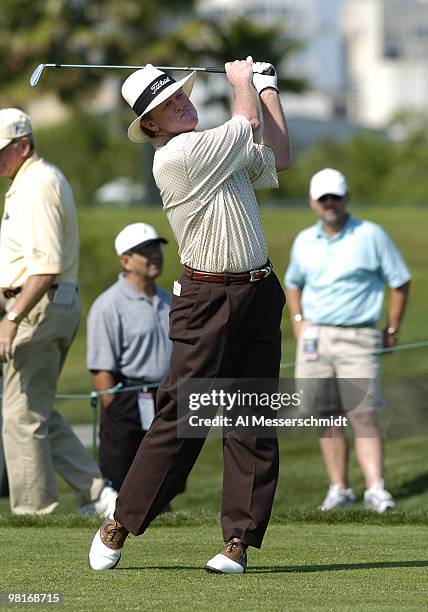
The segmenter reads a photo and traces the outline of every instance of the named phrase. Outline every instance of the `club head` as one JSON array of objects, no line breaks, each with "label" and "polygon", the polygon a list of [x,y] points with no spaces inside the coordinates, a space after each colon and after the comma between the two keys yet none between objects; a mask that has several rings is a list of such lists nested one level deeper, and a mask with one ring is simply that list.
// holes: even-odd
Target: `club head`
[{"label": "club head", "polygon": [[38,83],[41,77],[43,71],[46,65],[47,64],[39,64],[33,72],[30,78],[30,85],[33,87],[37,86]]}]

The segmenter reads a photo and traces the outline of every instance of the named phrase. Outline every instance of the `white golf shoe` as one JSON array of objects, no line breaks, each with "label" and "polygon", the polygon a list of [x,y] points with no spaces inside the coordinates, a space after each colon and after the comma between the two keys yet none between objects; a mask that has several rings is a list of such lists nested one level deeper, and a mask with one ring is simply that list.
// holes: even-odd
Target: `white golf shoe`
[{"label": "white golf shoe", "polygon": [[90,503],[79,508],[79,513],[82,515],[87,515],[98,514],[103,517],[106,517],[113,513],[115,509],[116,500],[118,493],[110,486],[106,484],[101,491],[97,499]]},{"label": "white golf shoe", "polygon": [[93,538],[89,553],[89,564],[92,570],[105,570],[114,569],[119,562],[121,555],[124,543],[129,532],[119,523],[113,518],[106,518],[102,525]]},{"label": "white golf shoe", "polygon": [[381,513],[385,512],[386,510],[395,508],[396,504],[391,495],[384,487],[384,481],[381,479],[374,485],[369,489],[365,491],[364,496],[364,505],[368,508],[376,512]]},{"label": "white golf shoe", "polygon": [[354,492],[351,488],[346,489],[338,485],[330,485],[326,496],[323,502],[319,507],[320,510],[325,511],[343,508],[354,504],[356,500],[356,496]]},{"label": "white golf shoe", "polygon": [[208,572],[217,573],[240,574],[245,573],[247,562],[246,548],[238,538],[234,538],[226,543],[220,552],[207,562],[205,568]]}]

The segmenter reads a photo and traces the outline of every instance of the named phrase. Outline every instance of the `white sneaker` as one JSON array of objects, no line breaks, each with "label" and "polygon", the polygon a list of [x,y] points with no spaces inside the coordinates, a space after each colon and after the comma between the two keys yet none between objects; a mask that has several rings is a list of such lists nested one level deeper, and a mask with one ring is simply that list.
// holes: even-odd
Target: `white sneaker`
[{"label": "white sneaker", "polygon": [[79,513],[82,515],[88,515],[97,514],[103,517],[107,517],[114,512],[118,493],[111,486],[107,485],[102,489],[98,498],[92,502],[79,508]]},{"label": "white sneaker", "polygon": [[103,523],[95,535],[92,541],[89,553],[89,564],[92,569],[97,570],[103,570],[114,569],[119,562],[121,555],[124,543],[129,532],[113,518],[107,518]]},{"label": "white sneaker", "polygon": [[330,485],[326,496],[323,502],[319,507],[320,510],[324,511],[343,508],[354,504],[356,500],[356,496],[354,492],[351,488],[346,489],[338,485]]},{"label": "white sneaker", "polygon": [[364,504],[366,507],[379,513],[382,513],[389,509],[395,508],[396,504],[391,495],[384,487],[384,480],[380,480],[369,489],[365,491],[364,496]]}]

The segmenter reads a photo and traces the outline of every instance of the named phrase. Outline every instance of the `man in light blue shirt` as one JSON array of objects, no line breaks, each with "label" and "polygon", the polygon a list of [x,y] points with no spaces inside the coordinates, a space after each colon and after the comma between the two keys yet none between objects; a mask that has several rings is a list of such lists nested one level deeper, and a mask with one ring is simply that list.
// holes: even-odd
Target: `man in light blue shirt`
[{"label": "man in light blue shirt", "polygon": [[[366,482],[364,504],[379,513],[396,506],[382,479],[383,463],[382,442],[374,411],[383,404],[379,389],[381,347],[393,347],[398,341],[400,324],[405,310],[411,276],[398,250],[383,229],[374,223],[357,219],[345,211],[350,198],[346,179],[339,171],[327,168],[314,175],[311,180],[309,202],[319,219],[318,223],[300,233],[293,243],[290,262],[285,277],[288,306],[295,336],[298,340],[295,376],[308,382],[312,379],[327,379],[334,382],[334,392],[330,383],[317,382],[312,398],[321,414],[346,414],[354,428],[356,454]],[[331,486],[320,509],[327,510],[353,504],[357,498],[348,483],[348,444],[342,430],[330,426],[323,431],[320,444]],[[382,331],[374,327],[381,318],[385,284],[390,288],[386,329]],[[351,397],[350,388],[360,388],[358,401]]]}]

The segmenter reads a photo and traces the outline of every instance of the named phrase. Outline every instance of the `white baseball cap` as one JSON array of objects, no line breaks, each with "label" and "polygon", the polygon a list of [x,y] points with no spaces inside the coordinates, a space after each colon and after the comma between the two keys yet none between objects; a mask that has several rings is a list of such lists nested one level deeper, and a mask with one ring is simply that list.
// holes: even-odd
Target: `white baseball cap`
[{"label": "white baseball cap", "polygon": [[137,247],[141,247],[153,242],[168,243],[166,239],[159,237],[155,229],[149,225],[141,222],[128,225],[118,234],[115,240],[115,247],[116,251],[119,256],[126,252],[134,249]]},{"label": "white baseball cap", "polygon": [[310,182],[309,195],[314,200],[319,200],[319,198],[327,194],[331,194],[343,197],[348,191],[347,181],[342,173],[334,169],[326,168],[316,173],[312,178]]},{"label": "white baseball cap", "polygon": [[140,123],[141,118],[172,95],[181,88],[186,95],[190,96],[196,76],[196,70],[189,75],[179,81],[175,81],[172,77],[154,67],[153,65],[147,64],[144,68],[132,73],[124,82],[121,89],[124,98],[138,116],[130,125],[128,129],[128,136],[131,141],[138,143],[146,142],[152,139],[142,131]]},{"label": "white baseball cap", "polygon": [[13,139],[28,135],[28,134],[32,133],[31,117],[19,109],[13,108],[0,109],[0,150],[6,147]]}]

